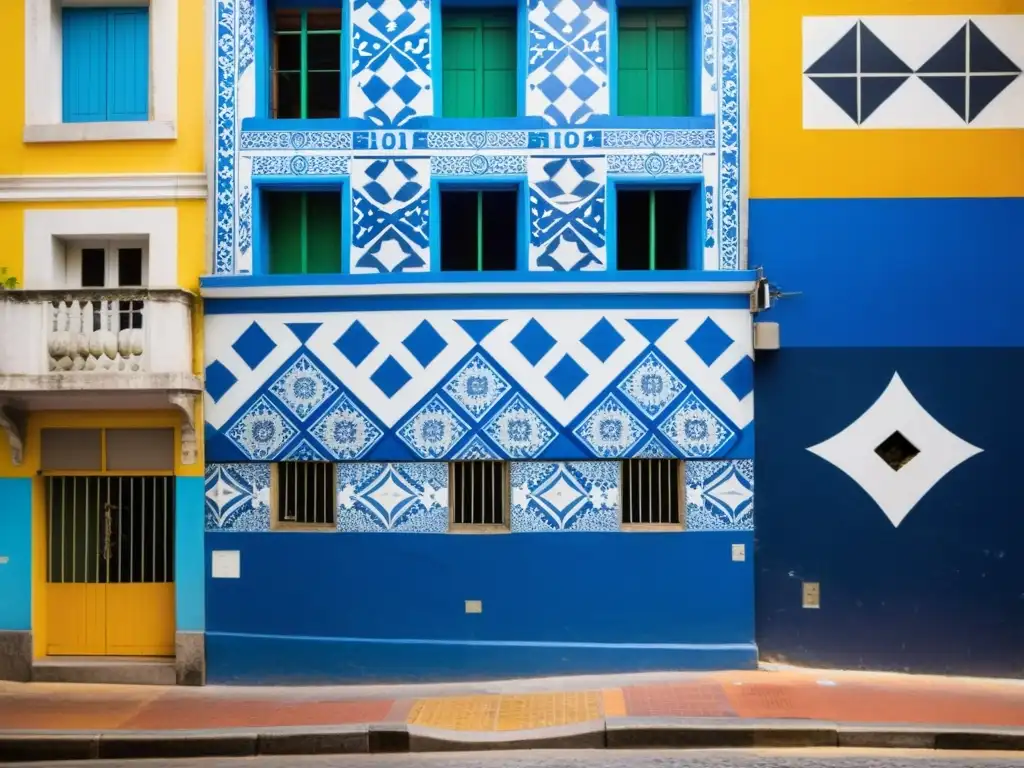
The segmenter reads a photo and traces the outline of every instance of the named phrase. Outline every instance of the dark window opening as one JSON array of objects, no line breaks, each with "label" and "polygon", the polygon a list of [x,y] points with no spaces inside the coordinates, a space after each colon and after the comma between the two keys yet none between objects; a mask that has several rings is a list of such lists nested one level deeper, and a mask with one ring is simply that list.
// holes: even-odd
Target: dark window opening
[{"label": "dark window opening", "polygon": [[452,495],[450,500],[452,512],[452,523],[456,525],[505,525],[506,507],[509,494],[506,463],[498,461],[474,461],[452,463]]},{"label": "dark window opening", "polygon": [[267,208],[267,222],[269,226],[269,273],[274,274],[335,274],[341,272],[341,193],[337,191],[325,192],[291,192],[269,191],[264,193],[263,201]]},{"label": "dark window opening", "polygon": [[271,117],[308,119],[336,118],[340,116],[342,55],[341,14],[339,10],[289,10],[276,11],[272,38]]},{"label": "dark window opening", "polygon": [[277,465],[277,523],[334,526],[335,516],[335,465],[330,462],[288,462]]},{"label": "dark window opening", "polygon": [[662,190],[645,190],[619,189],[617,193],[617,262],[619,270],[645,270],[654,271],[687,269],[689,261],[688,255],[691,197],[693,193],[689,190],[668,189]]},{"label": "dark window opening", "polygon": [[634,524],[679,524],[681,503],[681,461],[669,459],[638,459],[622,462],[622,523],[627,525]]},{"label": "dark window opening", "polygon": [[441,271],[511,271],[516,269],[517,215],[518,196],[516,190],[496,190],[492,191],[442,191],[441,196]]},{"label": "dark window opening", "polygon": [[898,471],[908,464],[911,460],[919,454],[920,450],[915,446],[899,431],[895,431],[880,444],[875,449],[876,454],[886,462],[894,471]]},{"label": "dark window opening", "polygon": [[91,288],[104,287],[106,279],[106,250],[102,248],[82,248],[81,283],[83,288]]}]

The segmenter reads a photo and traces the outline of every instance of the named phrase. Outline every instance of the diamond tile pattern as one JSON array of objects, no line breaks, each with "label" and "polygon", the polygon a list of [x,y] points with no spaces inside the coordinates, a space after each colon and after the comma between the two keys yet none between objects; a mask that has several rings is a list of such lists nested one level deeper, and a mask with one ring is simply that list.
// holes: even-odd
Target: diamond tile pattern
[{"label": "diamond tile pattern", "polygon": [[238,379],[228,368],[218,361],[216,361],[207,367],[205,373],[205,385],[206,391],[215,402],[219,401],[228,390],[236,383]]},{"label": "diamond tile pattern", "polygon": [[374,373],[371,377],[371,381],[389,398],[393,397],[412,377],[405,369],[393,356],[389,356]]},{"label": "diamond tile pattern", "polygon": [[255,369],[276,348],[276,344],[257,322],[253,322],[232,346],[235,351],[251,369]]},{"label": "diamond tile pattern", "polygon": [[603,318],[581,338],[581,342],[597,359],[604,362],[619,349],[624,341],[622,336],[606,318]]},{"label": "diamond tile pattern", "polygon": [[438,333],[428,321],[424,320],[402,343],[423,367],[427,367],[448,345],[447,341]]},{"label": "diamond tile pattern", "polygon": [[531,319],[513,339],[512,344],[531,365],[536,365],[556,343],[555,339],[551,336],[537,320]]},{"label": "diamond tile pattern", "polygon": [[587,377],[587,373],[570,355],[564,355],[545,377],[564,398],[568,398]]},{"label": "diamond tile pattern", "polygon": [[687,343],[706,365],[710,366],[733,344],[733,339],[726,333],[709,317],[687,338]]},{"label": "diamond tile pattern", "polygon": [[379,342],[365,327],[360,321],[356,320],[349,327],[335,342],[335,346],[353,365],[358,367],[373,350],[378,346]]}]

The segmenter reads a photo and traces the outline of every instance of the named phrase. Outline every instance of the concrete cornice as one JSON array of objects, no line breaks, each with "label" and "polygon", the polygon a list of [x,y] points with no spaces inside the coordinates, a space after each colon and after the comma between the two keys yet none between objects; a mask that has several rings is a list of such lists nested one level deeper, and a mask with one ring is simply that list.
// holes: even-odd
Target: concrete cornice
[{"label": "concrete cornice", "polygon": [[38,202],[88,200],[161,200],[206,199],[208,190],[208,179],[202,172],[175,174],[125,174],[0,176],[0,202],[11,201]]}]

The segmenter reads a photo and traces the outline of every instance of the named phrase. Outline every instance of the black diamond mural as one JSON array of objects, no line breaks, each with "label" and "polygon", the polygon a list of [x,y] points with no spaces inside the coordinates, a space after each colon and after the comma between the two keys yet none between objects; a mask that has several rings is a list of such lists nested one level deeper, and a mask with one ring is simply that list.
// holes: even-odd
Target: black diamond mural
[{"label": "black diamond mural", "polygon": [[963,27],[917,70],[918,77],[964,121],[970,123],[1021,74],[1021,69],[983,33],[974,22],[970,21]]},{"label": "black diamond mural", "polygon": [[804,71],[810,80],[857,124],[862,124],[910,78],[916,76],[962,120],[970,124],[1022,74],[1021,67],[1004,53],[972,20],[965,24],[915,71],[888,46],[862,21],[857,21],[840,39]]},{"label": "black diamond mural", "polygon": [[805,71],[812,81],[856,123],[861,124],[911,76],[913,70],[881,41],[867,25],[859,21]]}]

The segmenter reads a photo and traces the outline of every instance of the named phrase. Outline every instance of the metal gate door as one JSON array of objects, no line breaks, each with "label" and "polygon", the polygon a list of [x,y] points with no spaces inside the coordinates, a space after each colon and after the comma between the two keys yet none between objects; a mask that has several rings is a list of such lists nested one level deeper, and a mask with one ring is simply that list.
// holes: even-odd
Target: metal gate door
[{"label": "metal gate door", "polygon": [[174,478],[170,476],[51,476],[46,478],[48,559],[47,564],[47,653],[53,654],[174,655]]}]

